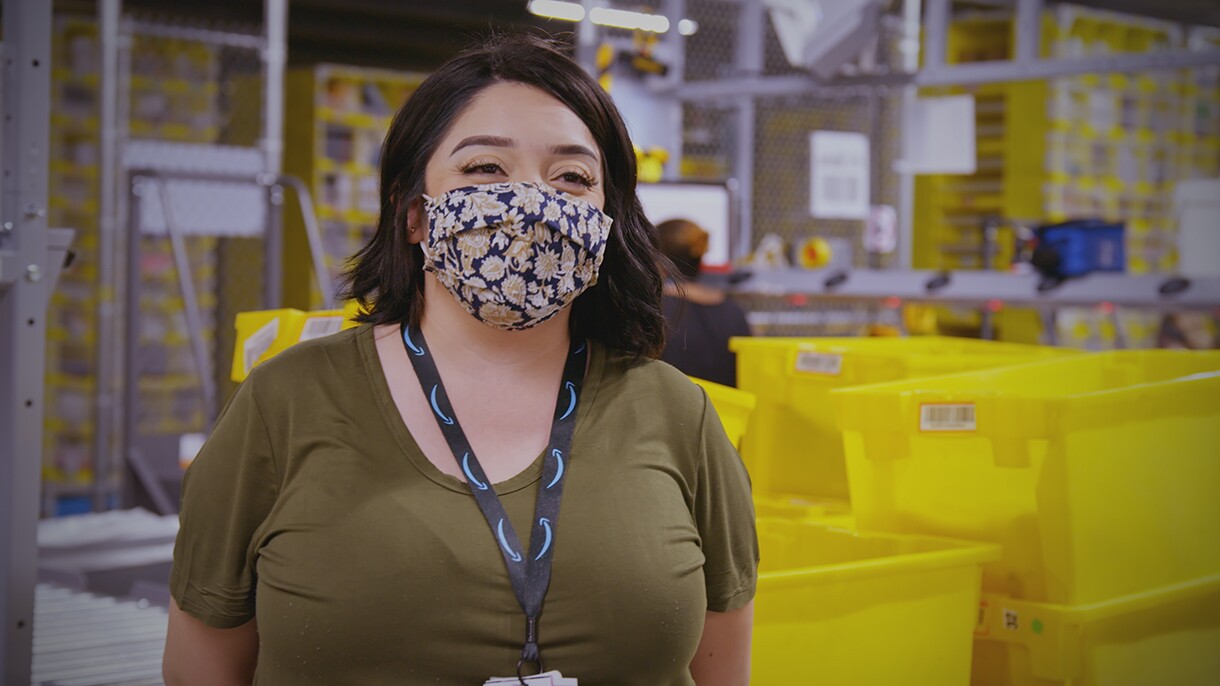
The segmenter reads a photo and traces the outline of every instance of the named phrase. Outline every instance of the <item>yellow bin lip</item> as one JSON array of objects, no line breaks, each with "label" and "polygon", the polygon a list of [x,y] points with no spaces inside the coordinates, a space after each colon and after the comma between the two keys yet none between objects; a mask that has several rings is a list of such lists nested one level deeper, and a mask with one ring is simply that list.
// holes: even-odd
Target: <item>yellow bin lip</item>
[{"label": "yellow bin lip", "polygon": [[693,377],[688,377],[694,383],[704,389],[713,401],[719,400],[734,408],[749,412],[755,408],[757,400],[755,394],[735,388]]},{"label": "yellow bin lip", "polygon": [[1072,349],[1017,343],[947,336],[873,337],[778,337],[749,336],[730,338],[730,351],[741,352],[753,348],[774,348],[779,347],[889,358],[917,355],[944,355],[946,348],[957,348],[948,352],[966,351],[970,353],[1002,355],[1013,354],[1053,357],[1057,354],[1073,355],[1083,353]]},{"label": "yellow bin lip", "polygon": [[[1019,365],[833,389],[831,393],[840,429],[897,434],[909,433],[908,428],[918,425],[916,418],[919,406],[929,404],[987,404],[994,418],[1023,418],[1021,423],[1010,422],[985,430],[981,425],[974,435],[1032,435],[1034,426],[1048,427],[1052,419],[1065,426],[1106,425],[1112,418],[1109,411],[1115,403],[1141,403],[1150,414],[1159,406],[1155,401],[1193,394],[1202,400],[1220,388],[1220,353],[1213,351],[1110,351],[1082,356],[1030,361]],[[1109,386],[1102,385],[1058,392],[1051,386],[1011,387],[1010,382],[1024,378],[1049,378],[1059,374],[1069,374],[1076,365],[1104,366],[1156,360],[1166,361],[1191,362],[1198,370],[1181,376],[1165,376]],[[1201,401],[1197,406],[1202,411],[1207,405]]]},{"label": "yellow bin lip", "polygon": [[[759,576],[759,589],[770,588],[808,587],[812,583],[821,584],[883,576],[894,576],[911,572],[926,571],[980,564],[1000,560],[1002,552],[1001,547],[993,544],[929,536],[916,536],[855,531],[813,522],[801,522],[802,526],[814,527],[848,536],[863,538],[932,542],[945,546],[943,550],[908,553],[902,553],[843,563],[763,572]],[[768,518],[760,518],[759,522],[765,522]]]},{"label": "yellow bin lip", "polygon": [[1040,614],[1053,616],[1061,624],[1072,626],[1084,625],[1181,601],[1185,601],[1220,592],[1220,575],[1210,575],[1186,582],[1160,587],[1099,602],[1077,605],[1069,605],[1020,600],[999,594],[983,593],[983,599],[1020,610],[1024,608],[1036,608]]}]

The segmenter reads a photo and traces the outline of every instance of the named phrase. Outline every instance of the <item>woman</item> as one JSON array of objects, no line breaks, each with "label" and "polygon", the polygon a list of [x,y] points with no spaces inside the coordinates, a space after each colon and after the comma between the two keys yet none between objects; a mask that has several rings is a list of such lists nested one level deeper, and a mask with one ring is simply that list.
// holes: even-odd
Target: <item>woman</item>
[{"label": "woman", "polygon": [[746,684],[757,548],[747,477],[705,396],[674,369],[648,359],[663,345],[656,240],[635,196],[634,157],[624,126],[610,99],[575,63],[538,38],[505,38],[453,59],[425,81],[398,113],[387,136],[381,171],[382,205],[377,234],[353,262],[349,292],[371,309],[357,329],[296,346],[256,369],[230,402],[185,480],[165,662],[167,684],[479,684],[492,677],[554,669],[588,684]]},{"label": "woman", "polygon": [[736,386],[736,358],[729,348],[730,338],[737,336],[749,336],[751,332],[743,310],[723,292],[698,282],[702,259],[708,248],[709,234],[692,221],[675,219],[663,222],[657,226],[662,252],[673,266],[674,280],[664,286],[663,308],[668,325],[664,350],[661,359],[689,375],[729,386]]}]

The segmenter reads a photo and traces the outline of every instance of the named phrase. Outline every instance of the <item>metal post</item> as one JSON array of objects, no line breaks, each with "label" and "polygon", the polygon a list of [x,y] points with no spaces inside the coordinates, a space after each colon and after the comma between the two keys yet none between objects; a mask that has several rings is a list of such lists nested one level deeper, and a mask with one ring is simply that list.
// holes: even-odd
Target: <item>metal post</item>
[{"label": "metal post", "polygon": [[93,510],[98,511],[106,509],[111,505],[113,438],[115,423],[117,317],[116,288],[116,236],[117,231],[116,178],[118,171],[118,122],[119,24],[122,0],[101,0],[98,4],[101,63],[100,85],[101,99],[100,122],[98,250],[98,278],[97,373],[93,473]]},{"label": "metal post", "polygon": [[[895,171],[899,174],[898,223],[898,269],[909,269],[913,267],[914,255],[914,225],[915,177],[907,165],[903,164]],[[899,45],[902,58],[902,71],[907,74],[914,74],[919,69],[921,0],[904,0],[902,38]],[[914,124],[914,109],[917,103],[918,92],[916,87],[907,85],[901,89],[901,122],[899,134],[899,156],[905,160],[905,137],[910,135]]]},{"label": "metal post", "polygon": [[173,212],[173,202],[166,179],[157,178],[155,182],[158,190],[166,233],[170,241],[180,293],[184,304],[184,316],[187,327],[187,334],[198,377],[202,405],[210,418],[216,406],[215,378],[203,334],[203,325],[186,243]]},{"label": "metal post", "polygon": [[[577,42],[576,53],[577,61],[584,70],[597,79],[596,55],[597,49],[598,29],[592,22],[586,19],[578,23],[577,30]],[[595,6],[594,0],[580,0],[587,15]]]},{"label": "metal post", "polygon": [[664,179],[669,180],[681,179],[681,162],[683,151],[683,124],[684,104],[676,95],[676,90],[684,82],[685,58],[685,38],[680,32],[679,26],[686,14],[686,0],[663,0],[662,11],[670,20],[670,30],[663,39],[670,49],[668,55],[670,71],[665,80],[664,93],[655,93],[656,97],[664,98],[668,103],[664,110],[668,122],[665,148],[670,152],[669,157],[664,167]]},{"label": "metal post", "polygon": [[282,304],[283,234],[283,216],[284,188],[278,184],[270,184],[266,190],[268,200],[267,205],[268,210],[264,240],[264,300],[263,304],[266,309],[278,309]]},{"label": "metal post", "polygon": [[288,7],[287,0],[264,0],[264,44],[262,53],[263,67],[264,101],[263,135],[260,143],[265,159],[264,171],[273,174],[279,174],[281,169],[283,142],[284,72],[287,54],[286,41]]},{"label": "metal post", "polygon": [[[287,0],[264,0],[264,45],[262,51],[263,64],[264,108],[263,133],[260,145],[264,154],[264,173],[278,176],[282,169],[284,91],[284,74],[287,52],[286,40],[288,12]],[[268,309],[279,308],[282,303],[282,267],[283,189],[277,185],[269,185],[266,194],[267,201],[266,228],[264,247],[264,306]]]},{"label": "metal post", "polygon": [[924,40],[924,68],[928,70],[942,69],[946,63],[947,41],[950,13],[950,0],[927,0],[926,16]]},{"label": "metal post", "polygon": [[296,194],[303,221],[315,274],[315,279],[321,295],[323,306],[327,309],[332,308],[335,294],[325,262],[325,254],[315,210],[308,187],[297,177],[285,175],[277,177],[276,183],[293,188]]},{"label": "metal post", "polygon": [[125,303],[123,359],[122,407],[121,456],[117,470],[123,474],[124,500],[130,501],[132,491],[126,487],[128,481],[127,462],[136,449],[138,430],[138,421],[135,410],[139,396],[137,363],[140,344],[140,311],[139,304],[140,282],[140,221],[147,185],[143,177],[131,176],[128,181],[127,194],[127,211],[125,237],[125,256],[127,267],[125,274],[124,295]]},{"label": "metal post", "polygon": [[126,167],[121,163],[122,152],[129,138],[131,113],[132,39],[130,19],[124,19],[120,13],[117,33],[113,38],[116,45],[117,67],[115,76],[116,110],[115,130],[116,154],[115,166],[111,171],[115,176],[115,215],[113,241],[116,269],[111,286],[113,290],[115,343],[110,359],[101,362],[109,367],[113,385],[110,390],[114,405],[109,418],[112,437],[96,471],[104,476],[104,495],[107,508],[121,506],[126,471],[125,460],[127,417],[135,408],[127,404],[126,388],[122,385],[127,377],[127,364],[133,346],[138,345],[138,340],[130,337],[129,319],[138,316],[138,308],[129,310],[127,297],[133,268],[138,278],[139,263],[128,261],[133,246],[129,245],[129,233],[131,189]]},{"label": "metal post", "polygon": [[1042,8],[1043,4],[1042,0],[1016,0],[1016,45],[1015,58],[1017,63],[1030,63],[1038,59],[1040,51],[1040,35]]},{"label": "metal post", "polygon": [[1042,328],[1040,344],[1050,346],[1058,346],[1057,317],[1057,309],[1053,308],[1041,308],[1039,311],[1039,316]]},{"label": "metal post", "polygon": [[46,325],[48,239],[46,222],[50,92],[51,3],[40,0],[8,0],[3,3],[3,120],[0,124],[0,148],[3,152],[0,211],[0,678],[6,684],[22,685],[31,683],[32,630],[37,561],[36,529],[38,520],[42,449],[44,352]]},{"label": "metal post", "polygon": [[[753,220],[752,215],[756,114],[755,99],[749,95],[743,95],[736,98],[736,136],[733,174],[737,182],[740,202],[739,238],[738,255],[743,257],[749,254],[753,247]],[[741,4],[738,9],[736,65],[739,73],[748,77],[762,75],[763,55],[764,6],[760,1]]]},{"label": "metal post", "polygon": [[[126,301],[124,364],[124,381],[123,388],[124,404],[122,453],[125,458],[125,468],[129,468],[145,490],[159,514],[168,514],[177,511],[176,503],[165,490],[148,464],[138,444],[139,424],[135,411],[139,397],[140,310],[139,305],[142,275],[140,268],[142,203],[146,201],[145,194],[152,192],[151,184],[160,182],[133,173],[129,190],[126,252],[127,265],[125,297]],[[162,197],[163,212],[166,200]]]}]

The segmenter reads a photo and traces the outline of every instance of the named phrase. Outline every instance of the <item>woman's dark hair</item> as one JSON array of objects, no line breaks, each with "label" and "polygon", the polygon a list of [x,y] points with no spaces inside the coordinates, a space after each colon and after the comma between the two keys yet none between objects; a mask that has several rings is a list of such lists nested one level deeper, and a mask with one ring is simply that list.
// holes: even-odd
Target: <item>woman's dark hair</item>
[{"label": "woman's dark hair", "polygon": [[356,299],[368,312],[357,319],[374,324],[409,322],[417,326],[423,311],[423,256],[420,246],[407,241],[406,217],[409,202],[424,192],[425,166],[449,128],[475,96],[488,87],[503,81],[534,86],[558,99],[582,120],[601,149],[604,162],[605,211],[614,221],[597,283],[573,302],[572,334],[593,339],[635,357],[658,355],[664,344],[664,323],[661,305],[662,280],[658,265],[659,251],[654,228],[645,216],[636,195],[636,163],[633,146],[621,117],[607,93],[553,42],[526,34],[497,37],[450,60],[424,81],[396,114],[385,140],[381,164],[379,221],[373,239],[354,256],[344,278],[343,297]]},{"label": "woman's dark hair", "polygon": [[694,222],[684,219],[672,219],[660,223],[656,227],[660,250],[671,263],[666,270],[668,276],[685,281],[695,281],[699,276],[702,259],[709,247],[709,234]]}]

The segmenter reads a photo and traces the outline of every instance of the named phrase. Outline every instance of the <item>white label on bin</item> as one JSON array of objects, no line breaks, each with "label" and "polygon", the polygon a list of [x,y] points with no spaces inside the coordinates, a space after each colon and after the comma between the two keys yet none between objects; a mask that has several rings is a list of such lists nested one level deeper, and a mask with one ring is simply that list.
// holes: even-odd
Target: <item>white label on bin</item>
[{"label": "white label on bin", "polygon": [[1002,614],[1004,628],[1013,632],[1019,630],[1019,614],[1017,611],[1009,609],[1004,609]]},{"label": "white label on bin", "polygon": [[809,351],[798,351],[796,361],[796,371],[801,372],[828,375],[840,375],[842,366],[842,355],[836,354],[821,353]]},{"label": "white label on bin", "polygon": [[247,375],[261,356],[274,344],[279,332],[279,318],[272,320],[248,337],[243,345],[243,357],[244,369]]},{"label": "white label on bin", "polygon": [[921,404],[920,425],[920,431],[976,431],[975,405],[971,403],[966,404]]},{"label": "white label on bin", "polygon": [[342,316],[326,316],[324,317],[311,317],[306,320],[299,338],[301,342],[333,334],[341,330],[344,319]]}]

